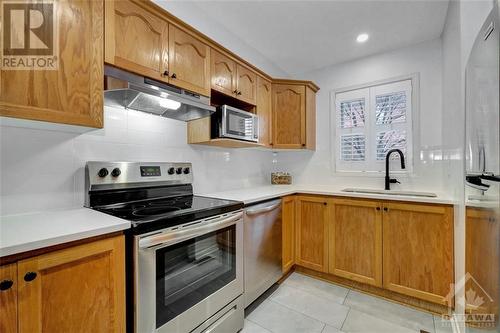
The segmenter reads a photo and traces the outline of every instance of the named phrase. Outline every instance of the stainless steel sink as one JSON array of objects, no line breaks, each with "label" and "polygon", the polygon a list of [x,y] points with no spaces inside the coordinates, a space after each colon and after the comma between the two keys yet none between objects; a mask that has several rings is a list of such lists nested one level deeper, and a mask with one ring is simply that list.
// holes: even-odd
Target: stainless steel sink
[{"label": "stainless steel sink", "polygon": [[344,192],[359,193],[370,194],[381,194],[386,195],[403,196],[426,197],[437,197],[436,193],[426,192],[408,191],[386,190],[369,189],[357,188],[346,188],[341,191]]}]

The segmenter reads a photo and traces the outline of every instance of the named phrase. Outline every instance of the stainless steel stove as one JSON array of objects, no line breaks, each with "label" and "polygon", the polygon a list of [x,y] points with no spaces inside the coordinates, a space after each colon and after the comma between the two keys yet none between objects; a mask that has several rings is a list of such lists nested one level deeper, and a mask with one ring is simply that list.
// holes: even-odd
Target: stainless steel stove
[{"label": "stainless steel stove", "polygon": [[193,195],[193,171],[190,163],[171,163],[161,162],[143,163],[121,162],[86,162],[86,206],[99,211],[131,221],[132,227],[127,237],[129,278],[128,282],[128,317],[133,319],[128,326],[130,332],[237,332],[243,327],[243,247],[242,202]]}]

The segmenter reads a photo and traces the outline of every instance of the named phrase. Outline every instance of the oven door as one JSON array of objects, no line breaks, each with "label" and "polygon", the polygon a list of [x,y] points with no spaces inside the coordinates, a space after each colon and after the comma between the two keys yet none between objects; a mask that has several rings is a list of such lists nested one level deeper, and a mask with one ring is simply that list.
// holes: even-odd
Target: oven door
[{"label": "oven door", "polygon": [[227,105],[223,105],[221,108],[222,115],[221,134],[222,137],[226,137],[250,141],[258,142],[258,117],[251,113],[231,107]]},{"label": "oven door", "polygon": [[174,228],[162,230],[144,235],[135,236],[135,331],[139,333],[148,332],[189,332],[196,328],[243,293],[243,228],[242,211],[190,223]]}]

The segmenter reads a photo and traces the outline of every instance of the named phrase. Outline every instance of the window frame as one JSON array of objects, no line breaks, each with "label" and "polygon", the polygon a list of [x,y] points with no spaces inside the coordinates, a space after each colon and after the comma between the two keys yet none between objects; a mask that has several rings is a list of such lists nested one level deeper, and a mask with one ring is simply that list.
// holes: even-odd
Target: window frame
[{"label": "window frame", "polygon": [[[415,176],[415,160],[419,151],[420,134],[419,130],[420,98],[419,73],[411,73],[413,74],[404,75],[357,85],[336,89],[330,91],[330,142],[331,168],[333,176],[364,176],[378,178],[385,176],[385,171],[369,171],[363,170],[365,165],[358,170],[353,170],[352,165],[348,170],[337,168],[337,163],[340,157],[340,135],[347,134],[348,130],[337,128],[337,95],[341,93],[343,94],[363,89],[367,91],[365,95],[369,97],[368,90],[374,87],[409,80],[411,83],[411,135],[408,139],[410,144],[407,148],[408,150],[408,157],[406,161],[406,170],[391,170],[391,173],[399,174],[404,177],[407,176]],[[376,156],[375,148],[370,145],[376,141],[375,136],[377,132],[377,126],[373,125],[370,122],[376,113],[367,112],[365,115],[365,124],[370,124],[364,131],[355,130],[360,128],[350,129],[352,134],[357,134],[359,131],[365,133],[365,144],[367,148],[365,152],[365,156],[368,160],[372,156]],[[371,112],[373,105],[367,106],[372,102],[369,98],[365,100],[366,106]]]}]

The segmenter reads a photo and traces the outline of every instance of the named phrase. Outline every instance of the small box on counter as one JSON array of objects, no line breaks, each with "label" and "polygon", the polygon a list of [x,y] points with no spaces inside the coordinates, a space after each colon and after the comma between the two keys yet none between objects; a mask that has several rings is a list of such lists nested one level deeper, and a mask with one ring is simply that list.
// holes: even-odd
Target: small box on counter
[{"label": "small box on counter", "polygon": [[290,185],[292,182],[292,177],[289,173],[285,172],[274,172],[272,173],[271,174],[271,184],[276,185]]}]

